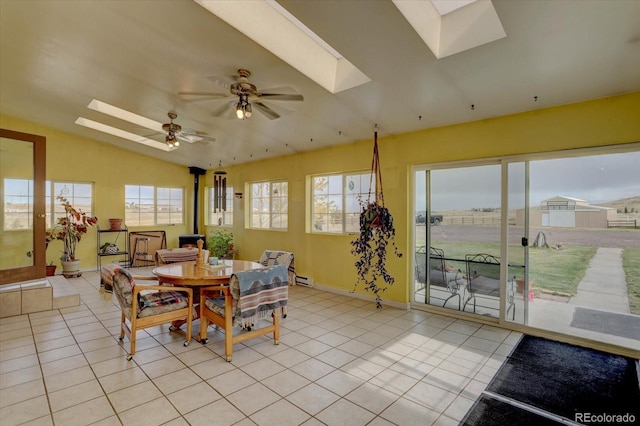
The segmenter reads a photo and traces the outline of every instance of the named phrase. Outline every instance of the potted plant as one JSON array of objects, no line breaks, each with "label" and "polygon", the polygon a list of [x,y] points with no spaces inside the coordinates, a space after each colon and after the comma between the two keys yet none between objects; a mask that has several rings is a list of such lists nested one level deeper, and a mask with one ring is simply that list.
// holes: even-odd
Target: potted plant
[{"label": "potted plant", "polygon": [[221,259],[228,258],[233,258],[233,248],[234,240],[233,233],[225,230],[216,230],[211,232],[209,237],[207,240],[207,247],[210,252],[210,255]]},{"label": "potted plant", "polygon": [[63,276],[68,277],[79,276],[79,269],[80,260],[76,258],[76,250],[77,244],[81,241],[82,235],[87,233],[89,227],[94,226],[98,221],[97,217],[91,217],[71,205],[67,198],[61,195],[57,195],[56,198],[64,208],[65,214],[57,219],[56,224],[52,230],[47,233],[47,244],[54,239],[63,241],[64,247],[61,259],[63,270]]},{"label": "potted plant", "polygon": [[56,266],[53,262],[51,262],[47,265],[46,266],[46,276],[54,276],[57,268],[57,264]]},{"label": "potted plant", "polygon": [[[57,238],[53,230],[45,232],[45,250],[48,249],[49,243]],[[46,276],[54,276],[57,268],[57,265],[55,265],[52,260],[50,263],[46,265]]]},{"label": "potted plant", "polygon": [[395,243],[395,229],[391,213],[384,205],[380,164],[377,141],[377,132],[374,132],[374,150],[372,168],[372,179],[375,174],[376,186],[374,195],[370,193],[366,201],[361,200],[362,210],[360,217],[360,231],[357,238],[351,242],[352,247],[351,252],[357,259],[355,263],[357,271],[357,279],[353,289],[359,284],[363,285],[366,291],[371,291],[376,296],[376,307],[381,308],[381,294],[396,281],[388,272],[386,266],[388,245],[392,244],[396,257],[402,257]]}]

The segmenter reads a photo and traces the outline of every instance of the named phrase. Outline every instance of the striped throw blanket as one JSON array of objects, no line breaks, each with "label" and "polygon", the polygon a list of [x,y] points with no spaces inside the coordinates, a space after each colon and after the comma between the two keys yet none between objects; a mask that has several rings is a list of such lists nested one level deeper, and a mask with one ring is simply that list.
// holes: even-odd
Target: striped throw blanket
[{"label": "striped throw blanket", "polygon": [[231,285],[233,288],[236,280],[239,286],[240,293],[237,307],[242,325],[244,327],[250,326],[260,319],[270,316],[273,310],[274,315],[278,315],[276,309],[286,306],[288,298],[288,277],[287,268],[283,265],[278,265],[273,267],[261,269],[239,272],[233,275]]},{"label": "striped throw blanket", "polygon": [[156,256],[159,264],[175,263],[178,262],[194,261],[197,259],[198,249],[196,248],[175,248],[173,249],[162,249],[156,251]]}]

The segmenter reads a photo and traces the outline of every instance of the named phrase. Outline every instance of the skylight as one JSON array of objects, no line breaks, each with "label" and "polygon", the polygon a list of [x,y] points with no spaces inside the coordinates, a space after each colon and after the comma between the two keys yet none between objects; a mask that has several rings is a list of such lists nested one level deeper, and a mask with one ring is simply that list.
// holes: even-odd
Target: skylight
[{"label": "skylight", "polygon": [[434,6],[440,15],[443,16],[469,4],[474,2],[477,0],[431,0]]},{"label": "skylight", "polygon": [[129,122],[161,133],[163,132],[162,123],[147,118],[120,108],[95,99],[93,99],[87,107],[94,110]]},{"label": "skylight", "polygon": [[490,0],[477,1],[473,0],[442,0],[420,1],[392,0],[396,6],[438,59],[462,52],[505,37],[506,34],[493,5]]},{"label": "skylight", "polygon": [[366,83],[371,80],[334,49],[273,0],[242,0],[230,1],[208,0],[193,0],[241,32],[330,92],[337,93]]},{"label": "skylight", "polygon": [[177,148],[171,147],[163,143],[135,134],[101,123],[82,117],[76,118],[75,124],[96,130],[141,144],[168,152]]}]

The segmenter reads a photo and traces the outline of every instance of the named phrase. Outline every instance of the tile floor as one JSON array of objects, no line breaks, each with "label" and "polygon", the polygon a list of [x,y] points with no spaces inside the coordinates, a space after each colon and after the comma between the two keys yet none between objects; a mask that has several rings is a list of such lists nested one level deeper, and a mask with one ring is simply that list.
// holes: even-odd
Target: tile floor
[{"label": "tile floor", "polygon": [[[288,317],[282,321],[280,346],[265,336],[234,346],[233,362],[225,363],[222,333],[211,326],[206,347],[195,341],[184,348],[184,332],[168,332],[168,326],[149,328],[138,333],[137,351],[132,361],[125,361],[126,351],[118,341],[120,312],[114,299],[107,305],[98,295],[99,277],[97,272],[85,272],[82,278],[69,279],[81,292],[81,306],[0,319],[0,424],[6,426],[22,424],[37,425],[283,425],[457,425],[520,338],[520,333],[422,312],[387,308],[376,310],[374,303],[299,286],[290,288]],[[199,321],[192,332],[197,333]]]}]

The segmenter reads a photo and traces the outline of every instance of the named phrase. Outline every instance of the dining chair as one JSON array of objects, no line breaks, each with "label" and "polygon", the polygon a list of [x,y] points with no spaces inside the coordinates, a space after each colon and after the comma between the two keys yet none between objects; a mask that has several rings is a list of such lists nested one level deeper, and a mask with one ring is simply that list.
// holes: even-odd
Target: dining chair
[{"label": "dining chair", "polygon": [[139,276],[133,277],[130,272],[115,262],[101,267],[101,285],[108,289],[111,288],[117,299],[122,311],[119,340],[123,341],[126,334],[130,341],[130,350],[126,359],[131,360],[135,354],[136,336],[138,330],[167,323],[178,320],[186,319],[187,326],[185,347],[189,345],[191,338],[193,307],[193,292],[192,288],[160,285],[149,285],[137,284],[135,280],[156,280],[153,276]]},{"label": "dining chair", "polygon": [[[293,253],[284,251],[274,250],[264,250],[257,262],[266,267],[270,267],[278,265],[283,265],[287,268],[289,285],[296,285],[295,261],[295,257]],[[286,307],[282,307],[282,317],[287,318],[287,312]]]},{"label": "dining chair", "polygon": [[[260,336],[272,333],[275,345],[279,345],[280,329],[280,311],[286,306],[288,299],[288,269],[283,265],[276,266],[239,272],[231,276],[229,284],[204,287],[200,289],[200,342],[204,344],[208,343],[207,330],[210,323],[219,327],[225,332],[225,357],[229,363],[232,359],[233,345]],[[269,325],[260,324],[261,320],[269,321]],[[234,336],[234,326],[237,332]]]}]

